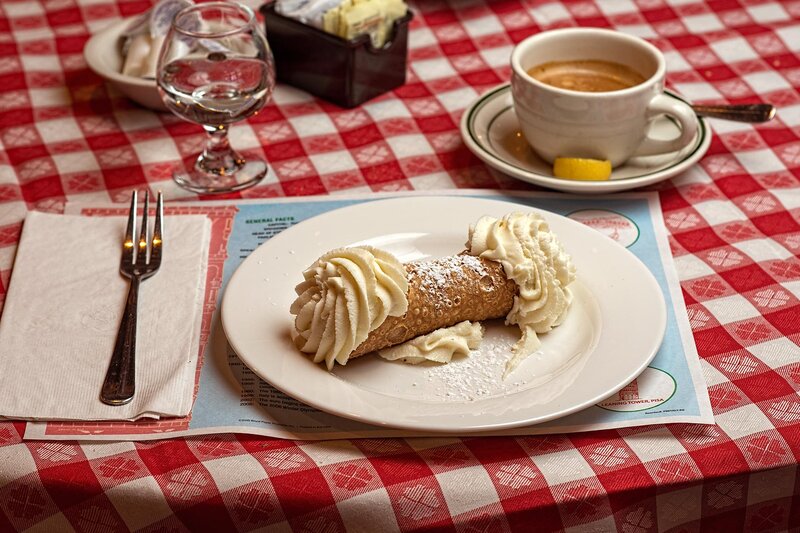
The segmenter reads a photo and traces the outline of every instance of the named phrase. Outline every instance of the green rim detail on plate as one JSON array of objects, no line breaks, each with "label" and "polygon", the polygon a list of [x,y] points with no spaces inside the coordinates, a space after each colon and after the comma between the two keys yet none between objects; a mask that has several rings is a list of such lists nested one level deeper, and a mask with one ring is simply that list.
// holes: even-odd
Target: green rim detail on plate
[{"label": "green rim detail on plate", "polygon": [[[467,118],[468,132],[473,142],[487,155],[502,162],[507,165],[521,171],[549,179],[562,181],[553,175],[541,174],[500,159],[497,155],[485,149],[484,145],[488,144],[491,148],[496,150],[488,136],[485,143],[476,138],[474,122],[475,117],[488,103],[494,96],[500,93],[510,91],[510,84],[505,84],[484,94],[477,103],[472,107]],[[669,166],[663,167],[651,172],[612,181],[621,182],[632,179],[638,179],[664,172],[681,164],[696,153],[704,143],[707,133],[707,129],[704,121],[698,119],[698,130],[699,134],[692,149]],[[488,132],[496,120],[514,107],[510,105],[503,108],[490,119],[487,128]],[[687,100],[666,89],[664,93],[691,106]]]},{"label": "green rim detail on plate", "polygon": [[[513,109],[513,105],[509,105],[504,108],[495,115],[489,122],[487,127],[487,131],[491,130],[496,120],[497,120],[508,111]],[[493,149],[497,150],[489,136],[487,136],[487,142]]]}]

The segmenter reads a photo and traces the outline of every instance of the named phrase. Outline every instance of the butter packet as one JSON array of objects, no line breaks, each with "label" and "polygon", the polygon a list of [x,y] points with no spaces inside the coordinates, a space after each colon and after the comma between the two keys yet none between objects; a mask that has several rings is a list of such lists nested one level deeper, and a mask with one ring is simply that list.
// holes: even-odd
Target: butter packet
[{"label": "butter packet", "polygon": [[291,17],[349,41],[363,35],[369,35],[372,45],[377,48],[383,47],[390,38],[393,22],[407,13],[407,6],[403,0],[279,0],[276,6],[276,11],[285,16]]},{"label": "butter packet", "polygon": [[395,21],[405,16],[408,10],[407,6],[403,0],[376,0],[382,4],[383,19],[383,23],[380,29],[378,40],[380,44],[376,46],[383,46],[391,37],[392,28]]},{"label": "butter packet", "polygon": [[346,40],[351,40],[361,35],[366,34],[370,36],[373,46],[378,47],[384,45],[380,38],[380,30],[383,25],[383,14],[378,1],[365,1],[352,5],[347,9],[340,8],[339,15],[339,36]]}]

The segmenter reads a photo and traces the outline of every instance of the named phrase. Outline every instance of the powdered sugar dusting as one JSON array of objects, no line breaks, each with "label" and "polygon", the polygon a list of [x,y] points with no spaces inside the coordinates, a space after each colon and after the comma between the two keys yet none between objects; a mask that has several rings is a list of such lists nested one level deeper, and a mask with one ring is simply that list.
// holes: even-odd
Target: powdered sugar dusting
[{"label": "powdered sugar dusting", "polygon": [[[430,402],[432,410],[446,404],[467,404],[500,410],[523,409],[531,405],[551,401],[569,387],[578,375],[599,341],[602,321],[598,305],[589,292],[579,284],[575,286],[577,304],[561,326],[548,333],[540,349],[527,358],[514,373],[502,379],[506,364],[512,356],[511,349],[518,338],[518,330],[504,325],[502,319],[482,321],[486,331],[480,346],[465,356],[456,356],[447,364],[425,362],[415,365],[375,360],[374,356],[360,357],[350,361],[347,366],[334,368],[336,376],[359,388],[395,398],[399,401]],[[524,405],[520,404],[518,398],[524,398]]]},{"label": "powdered sugar dusting", "polygon": [[503,380],[503,372],[514,341],[513,336],[503,339],[499,339],[495,342],[484,342],[478,349],[471,352],[468,357],[452,361],[448,364],[430,368],[426,374],[427,382],[439,384],[435,392],[437,399],[448,401],[473,401],[511,392],[523,385],[524,381],[510,383]]},{"label": "powdered sugar dusting", "polygon": [[486,333],[480,346],[466,357],[454,358],[449,364],[428,366],[425,370],[426,400],[446,402],[474,402],[512,395],[533,388],[539,390],[538,399],[542,402],[559,395],[571,383],[585,363],[588,352],[583,350],[590,336],[585,330],[580,333],[555,330],[553,337],[548,338],[548,344],[554,344],[546,349],[534,352],[527,360],[522,370],[504,378],[506,363],[512,357],[511,350],[516,340],[516,332],[503,324],[502,320],[485,321]]},{"label": "powdered sugar dusting", "polygon": [[[438,259],[409,263],[414,266],[409,275],[409,285],[414,285],[427,294],[432,296],[436,296],[447,293],[447,289],[456,281],[468,275],[469,270],[481,277],[490,275],[483,264],[477,257],[470,255],[454,255]],[[448,305],[448,301],[436,301],[437,311],[441,306]]]}]

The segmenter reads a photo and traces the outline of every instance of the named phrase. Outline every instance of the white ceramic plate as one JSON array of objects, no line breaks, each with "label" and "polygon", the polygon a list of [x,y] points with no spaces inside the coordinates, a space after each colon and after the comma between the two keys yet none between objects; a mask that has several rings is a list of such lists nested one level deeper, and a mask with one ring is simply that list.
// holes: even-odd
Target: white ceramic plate
[{"label": "white ceramic plate", "polygon": [[[510,176],[545,187],[562,191],[584,194],[596,194],[622,191],[656,183],[670,178],[686,170],[703,156],[709,148],[711,139],[710,129],[704,119],[699,119],[698,133],[692,143],[680,151],[645,157],[635,157],[622,166],[613,170],[609,181],[580,181],[561,179],[553,176],[551,166],[536,155],[522,135],[513,107],[510,85],[506,83],[488,91],[467,108],[462,117],[460,126],[462,138],[469,149],[488,165]],[[670,119],[662,116],[653,123],[650,134],[655,138],[670,139],[679,135],[678,126]],[[676,95],[666,91],[667,96],[679,99]]]},{"label": "white ceramic plate", "polygon": [[290,396],[326,412],[373,424],[435,432],[469,432],[533,424],[560,417],[597,403],[625,386],[649,364],[661,343],[666,325],[665,303],[660,288],[648,269],[629,251],[608,238],[573,220],[547,212],[542,212],[573,258],[578,271],[573,304],[564,323],[542,337],[542,348],[519,365],[505,380],[500,378],[512,344],[520,337],[518,328],[504,326],[500,320],[489,324],[480,350],[447,365],[411,365],[386,361],[374,355],[358,358],[329,372],[293,347],[290,335],[293,319],[288,310],[295,297],[294,286],[302,280],[302,271],[328,250],[353,244],[370,244],[391,251],[404,261],[451,255],[462,251],[469,225],[483,215],[500,216],[530,207],[504,201],[468,198],[418,197],[369,202],[339,209],[302,222],[267,241],[244,260],[229,281],[222,301],[221,318],[228,340],[243,362],[263,379]]}]

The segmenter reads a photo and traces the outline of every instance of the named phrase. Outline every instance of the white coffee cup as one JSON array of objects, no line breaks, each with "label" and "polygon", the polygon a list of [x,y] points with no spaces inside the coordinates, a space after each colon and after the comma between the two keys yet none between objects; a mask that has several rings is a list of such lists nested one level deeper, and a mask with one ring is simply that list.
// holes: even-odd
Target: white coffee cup
[{"label": "white coffee cup", "polygon": [[[663,55],[656,47],[639,38],[610,30],[594,28],[567,28],[543,32],[525,39],[514,48],[511,57],[511,87],[515,111],[525,138],[537,154],[551,164],[556,157],[578,157],[610,160],[612,166],[617,167],[633,156],[660,154],[680,150],[695,138],[699,121],[689,105],[664,94],[665,62]],[[535,79],[526,72],[530,69],[548,62],[573,60],[601,60],[614,62],[630,67],[645,78],[644,82],[621,90],[605,92],[583,92],[555,87]],[[666,114],[680,126],[681,133],[677,138],[668,140],[655,139],[647,135],[652,120]]]}]

